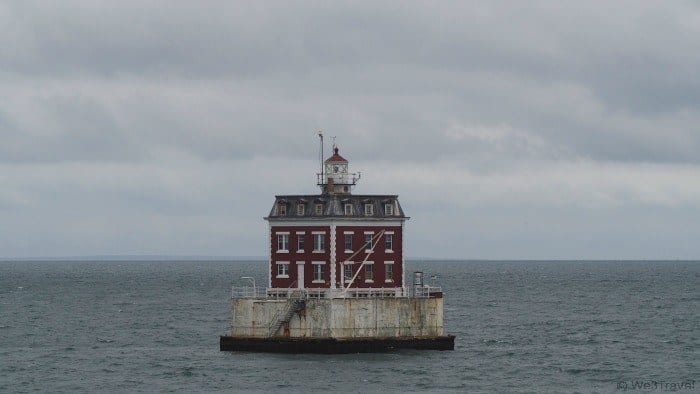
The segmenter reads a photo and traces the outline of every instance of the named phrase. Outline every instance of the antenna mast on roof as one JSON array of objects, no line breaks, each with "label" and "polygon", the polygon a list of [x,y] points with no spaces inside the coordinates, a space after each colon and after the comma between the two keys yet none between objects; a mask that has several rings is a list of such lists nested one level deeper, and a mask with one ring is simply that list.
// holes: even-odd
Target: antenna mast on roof
[{"label": "antenna mast on roof", "polygon": [[323,153],[323,134],[322,130],[318,130],[318,135],[320,139],[320,172],[321,180],[323,180],[324,170],[323,162],[324,158]]}]

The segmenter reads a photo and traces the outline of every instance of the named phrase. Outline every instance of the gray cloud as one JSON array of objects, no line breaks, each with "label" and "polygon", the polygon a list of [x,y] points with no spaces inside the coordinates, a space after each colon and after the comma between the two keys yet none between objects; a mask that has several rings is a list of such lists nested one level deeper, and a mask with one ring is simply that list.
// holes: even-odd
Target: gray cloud
[{"label": "gray cloud", "polygon": [[[8,224],[0,242],[0,255],[158,253],[256,255],[264,252],[264,216],[273,194],[314,192],[317,129],[337,137],[342,150],[364,174],[362,192],[400,192],[416,226],[411,254],[462,257],[697,257],[699,250],[684,243],[689,225],[682,212],[697,220],[700,125],[700,7],[692,2],[619,1],[574,3],[450,2],[254,3],[118,2],[73,1],[59,4],[19,1],[0,4],[0,220]],[[545,238],[557,239],[558,249],[544,250],[537,243]],[[656,222],[671,233],[658,238],[648,222]],[[607,218],[636,227],[625,232],[623,225],[612,231]],[[447,228],[452,237],[435,235],[436,228]],[[240,229],[252,226],[262,232],[254,235]]]}]

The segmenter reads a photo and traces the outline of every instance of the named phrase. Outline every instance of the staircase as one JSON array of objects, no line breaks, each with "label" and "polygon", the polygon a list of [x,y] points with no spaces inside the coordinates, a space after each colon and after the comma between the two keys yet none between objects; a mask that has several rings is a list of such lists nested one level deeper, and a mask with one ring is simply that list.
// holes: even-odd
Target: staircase
[{"label": "staircase", "polygon": [[305,299],[289,299],[286,304],[283,310],[277,315],[280,317],[273,321],[268,334],[268,339],[274,336],[284,324],[288,324],[294,314],[304,309],[305,307]]}]

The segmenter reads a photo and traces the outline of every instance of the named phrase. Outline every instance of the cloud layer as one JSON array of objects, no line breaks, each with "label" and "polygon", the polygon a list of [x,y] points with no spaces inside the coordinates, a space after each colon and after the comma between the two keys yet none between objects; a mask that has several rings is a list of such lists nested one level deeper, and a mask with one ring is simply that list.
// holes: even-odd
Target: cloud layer
[{"label": "cloud layer", "polygon": [[579,4],[490,2],[400,2],[296,3],[64,2],[59,5],[20,1],[0,4],[0,256],[37,256],[99,254],[263,255],[265,250],[265,216],[274,194],[315,192],[316,129],[336,137],[344,155],[364,174],[358,193],[398,193],[412,218],[407,235],[409,256],[472,258],[697,258],[700,212],[700,40],[700,7],[692,2],[617,1]]}]

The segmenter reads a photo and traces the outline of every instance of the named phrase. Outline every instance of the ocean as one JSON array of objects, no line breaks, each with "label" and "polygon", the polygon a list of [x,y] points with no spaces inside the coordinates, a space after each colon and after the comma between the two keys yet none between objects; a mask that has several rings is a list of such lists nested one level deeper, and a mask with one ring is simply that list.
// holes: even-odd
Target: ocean
[{"label": "ocean", "polygon": [[149,261],[11,262],[0,262],[0,392],[314,392],[318,391],[357,392],[581,392],[662,391],[700,392],[700,262],[595,261],[503,262],[409,261],[408,270],[425,270],[427,279],[434,274],[445,292],[445,331],[457,336],[454,351],[425,351],[405,350],[379,354],[295,355],[219,352],[219,337],[230,329],[230,286],[247,284],[239,277],[253,275],[263,287],[267,280],[264,262],[184,261]]}]

